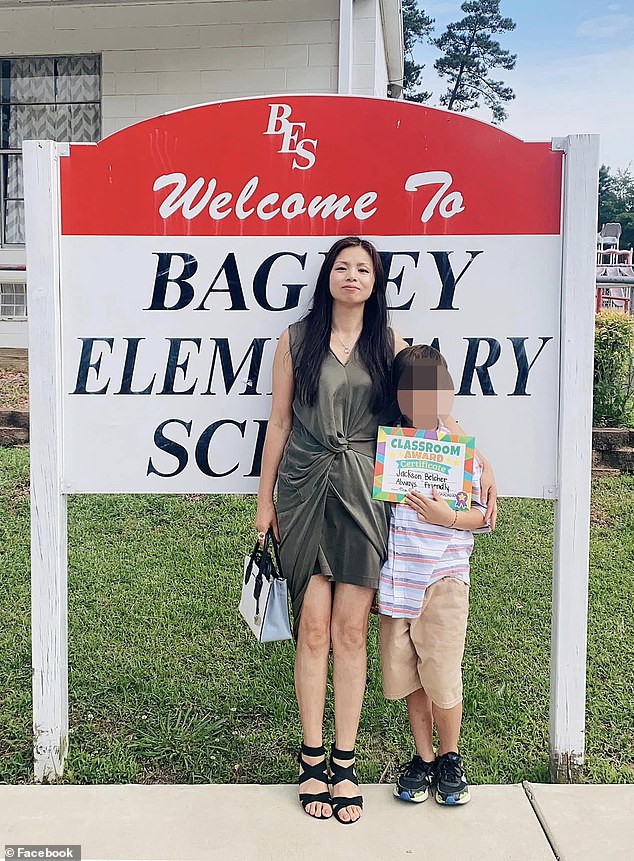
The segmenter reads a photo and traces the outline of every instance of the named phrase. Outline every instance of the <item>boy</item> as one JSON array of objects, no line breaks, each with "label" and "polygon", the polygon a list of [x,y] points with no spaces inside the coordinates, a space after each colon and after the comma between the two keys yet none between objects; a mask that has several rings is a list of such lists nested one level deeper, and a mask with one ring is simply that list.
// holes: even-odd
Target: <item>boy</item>
[{"label": "boy", "polygon": [[[387,699],[406,699],[417,755],[402,768],[393,794],[406,801],[423,802],[431,790],[437,802],[448,805],[465,804],[471,799],[458,744],[462,715],[462,687],[461,668],[468,616],[469,558],[474,545],[471,530],[485,527],[485,506],[480,503],[481,462],[475,457],[471,510],[455,512],[442,498],[434,487],[432,499],[411,491],[403,504],[393,505],[388,546],[388,556],[381,572],[378,602],[380,617],[381,658],[384,692]],[[454,386],[443,356],[431,346],[417,345],[402,350],[394,360],[394,380],[403,425],[448,432],[441,420],[452,412]],[[438,757],[433,750],[433,727],[435,722],[439,739]]]}]

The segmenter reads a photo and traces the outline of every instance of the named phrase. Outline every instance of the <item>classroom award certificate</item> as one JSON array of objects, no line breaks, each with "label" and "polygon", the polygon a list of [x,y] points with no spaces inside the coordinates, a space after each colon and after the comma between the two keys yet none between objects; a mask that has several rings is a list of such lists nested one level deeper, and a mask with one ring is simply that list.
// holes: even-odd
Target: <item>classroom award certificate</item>
[{"label": "classroom award certificate", "polygon": [[409,491],[414,490],[431,498],[434,486],[454,510],[470,510],[471,504],[475,443],[475,437],[453,435],[444,432],[404,427],[391,427],[379,426],[378,433],[373,490],[373,498],[400,503]]}]

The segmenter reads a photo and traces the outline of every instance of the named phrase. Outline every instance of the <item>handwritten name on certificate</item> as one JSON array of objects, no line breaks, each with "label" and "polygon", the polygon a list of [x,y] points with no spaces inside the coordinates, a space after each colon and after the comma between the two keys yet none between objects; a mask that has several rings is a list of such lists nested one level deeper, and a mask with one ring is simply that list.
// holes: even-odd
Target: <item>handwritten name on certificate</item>
[{"label": "handwritten name on certificate", "polygon": [[433,487],[437,488],[440,494],[454,510],[469,510],[471,505],[475,444],[475,437],[453,435],[444,432],[402,427],[391,427],[379,426],[378,433],[373,490],[373,498],[401,503],[408,492],[415,490],[431,498]]}]

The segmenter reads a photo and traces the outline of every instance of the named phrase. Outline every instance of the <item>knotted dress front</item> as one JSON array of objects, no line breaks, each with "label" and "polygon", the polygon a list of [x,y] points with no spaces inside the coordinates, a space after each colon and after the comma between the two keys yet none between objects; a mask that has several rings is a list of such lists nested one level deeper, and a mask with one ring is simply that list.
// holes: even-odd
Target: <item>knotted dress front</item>
[{"label": "knotted dress front", "polygon": [[[296,637],[303,599],[310,577],[315,573],[324,574],[336,582],[349,583],[373,589],[378,587],[381,566],[386,556],[389,525],[389,508],[381,501],[371,499],[377,431],[379,424],[389,424],[394,417],[393,408],[378,416],[371,412],[372,379],[360,359],[355,345],[344,365],[330,349],[325,358],[321,373],[315,406],[302,405],[296,395],[293,402],[293,425],[278,469],[277,510],[281,542],[280,554],[283,571],[288,580],[292,601]],[[291,358],[294,363],[306,322],[300,321],[288,327]]]}]

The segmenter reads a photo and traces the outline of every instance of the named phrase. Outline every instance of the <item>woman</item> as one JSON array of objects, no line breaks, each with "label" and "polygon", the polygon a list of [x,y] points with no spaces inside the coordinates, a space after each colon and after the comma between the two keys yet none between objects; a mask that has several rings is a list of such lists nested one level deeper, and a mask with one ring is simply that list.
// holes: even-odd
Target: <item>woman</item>
[{"label": "woman", "polygon": [[[291,591],[296,641],[295,686],[303,732],[300,754],[300,800],[307,814],[324,819],[333,815],[346,825],[359,819],[363,805],[354,768],[354,749],[366,680],[366,645],[369,613],[386,553],[389,508],[371,497],[377,428],[395,417],[389,376],[394,355],[408,344],[388,327],[385,280],[380,258],[373,244],[353,236],[338,240],[327,254],[318,277],[311,312],[281,335],[273,365],[272,407],[263,452],[256,522],[261,537],[271,526],[280,541],[281,563]],[[333,682],[335,706],[335,745],[331,753],[332,795],[328,791],[328,779],[322,733],[329,653],[333,651]],[[490,473],[483,477],[483,492],[488,486],[491,514],[495,519],[495,491]],[[272,498],[277,478],[278,486],[277,512]]]}]

